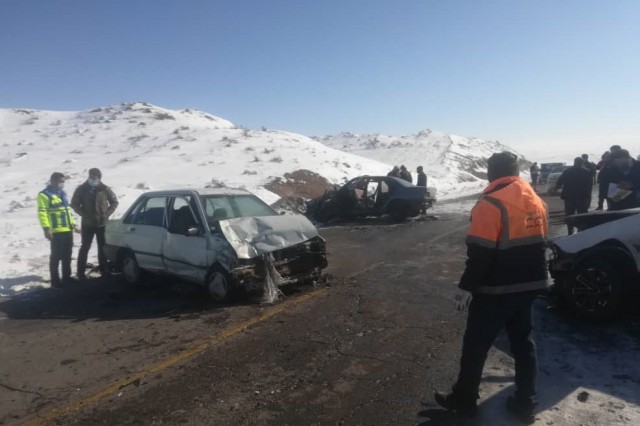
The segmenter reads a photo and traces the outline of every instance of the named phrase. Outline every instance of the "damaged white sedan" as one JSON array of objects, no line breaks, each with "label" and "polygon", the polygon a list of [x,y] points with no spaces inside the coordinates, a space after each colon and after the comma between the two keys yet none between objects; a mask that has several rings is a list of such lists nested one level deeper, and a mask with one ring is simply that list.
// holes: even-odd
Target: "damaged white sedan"
[{"label": "damaged white sedan", "polygon": [[598,211],[568,216],[566,221],[578,229],[578,233],[554,240],[551,245],[553,256],[549,263],[550,272],[555,281],[551,293],[559,302],[567,304],[569,308],[581,315],[594,318],[603,318],[615,315],[627,300],[634,300],[640,289],[640,208],[617,211]]},{"label": "damaged white sedan", "polygon": [[107,222],[105,234],[106,240],[105,253],[112,267],[129,283],[138,283],[145,272],[170,274],[205,286],[214,300],[226,300],[235,290],[261,291],[265,282],[275,270],[278,275],[278,285],[302,282],[320,278],[321,270],[327,266],[325,242],[311,222],[303,215],[278,215],[273,209],[251,193],[241,190],[211,188],[156,191],[142,194],[120,219]]}]

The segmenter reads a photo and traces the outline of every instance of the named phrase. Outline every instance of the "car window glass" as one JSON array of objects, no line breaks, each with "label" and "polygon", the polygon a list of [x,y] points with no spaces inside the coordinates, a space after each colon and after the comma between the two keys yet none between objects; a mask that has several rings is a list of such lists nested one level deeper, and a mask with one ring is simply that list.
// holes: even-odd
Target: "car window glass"
[{"label": "car window glass", "polygon": [[169,232],[183,235],[187,234],[188,229],[199,226],[190,206],[191,201],[189,196],[177,197],[174,199],[170,213],[169,222]]},{"label": "car window glass", "polygon": [[136,215],[133,222],[135,224],[165,227],[165,210],[167,202],[167,196],[163,196],[161,197],[152,197],[147,199],[144,205]]},{"label": "car window glass", "polygon": [[123,223],[128,224],[134,223],[133,222],[135,217],[140,211],[144,206],[146,200],[144,200],[140,202],[135,206],[130,211],[123,219]]},{"label": "car window glass", "polygon": [[267,206],[254,196],[248,196],[242,195],[233,197],[233,201],[234,201],[237,208],[238,216],[240,217],[263,216],[270,216],[275,214],[271,208]]},{"label": "car window glass", "polygon": [[224,195],[220,196],[208,196],[202,197],[202,204],[203,204],[207,221],[212,227],[219,221],[239,217],[269,216],[277,214],[272,209],[257,198],[257,197],[250,195]]}]

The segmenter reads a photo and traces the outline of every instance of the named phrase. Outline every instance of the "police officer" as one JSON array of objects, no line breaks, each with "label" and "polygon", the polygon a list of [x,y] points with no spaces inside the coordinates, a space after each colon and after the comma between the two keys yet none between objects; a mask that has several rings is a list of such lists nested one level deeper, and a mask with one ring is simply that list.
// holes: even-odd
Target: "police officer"
[{"label": "police officer", "polygon": [[[66,284],[75,281],[71,276],[71,260],[73,244],[73,230],[76,230],[75,221],[70,211],[67,196],[64,190],[65,177],[62,173],[56,172],[51,175],[49,185],[39,193],[37,199],[38,217],[40,225],[44,231],[44,235],[50,242],[51,249],[49,267],[50,267],[51,287],[60,288],[64,282]],[[58,267],[62,263],[62,279],[61,281]]]},{"label": "police officer", "polygon": [[466,239],[468,257],[465,270],[460,280],[459,287],[472,294],[464,339],[458,379],[450,393],[435,393],[435,401],[448,410],[470,415],[476,414],[479,385],[487,353],[502,328],[506,328],[515,361],[515,373],[516,393],[507,399],[507,408],[523,422],[531,424],[534,420],[534,408],[537,402],[536,395],[537,361],[536,348],[532,335],[532,305],[537,294],[548,287],[545,254],[545,244],[548,227],[547,207],[529,184],[519,177],[519,169],[516,155],[506,152],[493,154],[488,161],[488,179],[490,183],[471,212],[471,222]]}]

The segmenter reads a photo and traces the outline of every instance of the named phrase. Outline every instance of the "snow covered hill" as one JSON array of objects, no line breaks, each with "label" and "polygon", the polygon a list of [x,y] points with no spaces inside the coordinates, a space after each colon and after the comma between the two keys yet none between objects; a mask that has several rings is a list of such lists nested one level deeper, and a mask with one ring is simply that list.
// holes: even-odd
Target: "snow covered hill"
[{"label": "snow covered hill", "polygon": [[[139,194],[145,190],[184,187],[225,186],[247,188],[269,203],[277,202],[281,193],[292,193],[308,197],[328,183],[341,183],[355,176],[386,174],[394,164],[406,164],[414,174],[416,165],[423,165],[430,179],[429,186],[437,186],[439,199],[463,195],[479,191],[487,182],[483,179],[488,155],[506,148],[497,143],[427,131],[412,136],[354,135],[346,133],[317,140],[285,131],[244,129],[228,121],[194,109],[170,110],[142,102],[135,102],[78,112],[61,112],[24,109],[0,109],[0,185],[2,249],[0,253],[0,296],[10,294],[48,279],[48,245],[36,220],[36,196],[45,186],[51,173],[57,171],[68,175],[66,189],[69,195],[86,179],[89,168],[96,167],[102,170],[104,182],[115,190],[120,202],[116,217],[122,214]],[[96,257],[94,247],[89,255]]]},{"label": "snow covered hill", "polygon": [[393,136],[377,134],[361,134],[344,133],[316,138],[321,142],[330,147],[394,165],[405,165],[415,178],[416,167],[422,165],[428,177],[428,185],[437,187],[439,199],[445,199],[480,191],[487,184],[486,177],[487,158],[494,152],[509,151],[519,156],[525,164],[524,158],[514,150],[496,141],[487,141],[477,138],[469,138],[428,130],[424,130],[415,135]]}]

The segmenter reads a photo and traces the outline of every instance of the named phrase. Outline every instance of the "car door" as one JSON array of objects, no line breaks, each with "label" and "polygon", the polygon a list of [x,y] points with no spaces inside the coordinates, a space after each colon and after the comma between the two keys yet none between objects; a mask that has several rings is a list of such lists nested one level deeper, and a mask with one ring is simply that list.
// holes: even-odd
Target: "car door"
[{"label": "car door", "polygon": [[203,283],[208,270],[206,229],[198,212],[198,206],[193,196],[175,196],[171,203],[169,211],[169,228],[163,243],[163,251],[164,261],[168,272],[188,280]]},{"label": "car door", "polygon": [[167,206],[168,197],[164,196],[151,196],[140,201],[141,204],[139,208],[135,209],[136,212],[126,224],[124,240],[126,244],[134,253],[140,267],[147,270],[154,271],[163,271],[165,268],[162,256],[163,241],[167,232],[166,226]]}]

